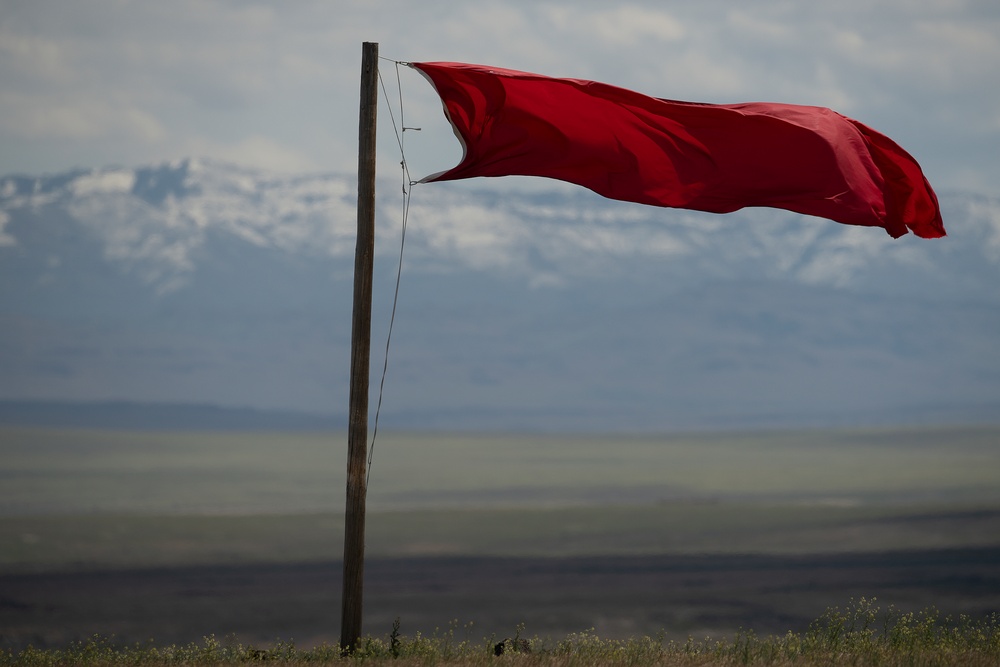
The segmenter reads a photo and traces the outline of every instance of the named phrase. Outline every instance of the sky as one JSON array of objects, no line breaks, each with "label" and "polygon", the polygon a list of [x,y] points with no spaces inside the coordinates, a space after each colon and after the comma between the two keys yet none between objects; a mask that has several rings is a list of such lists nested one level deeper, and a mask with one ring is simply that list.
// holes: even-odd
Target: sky
[{"label": "sky", "polygon": [[[353,172],[356,167],[361,42],[379,42],[386,91],[379,108],[379,169],[397,169],[400,158],[386,102],[391,99],[399,123],[396,61],[461,61],[606,82],[663,98],[714,103],[769,101],[828,106],[888,134],[917,158],[936,190],[962,189],[1000,197],[1000,3],[995,0],[839,0],[832,2],[702,0],[698,2],[497,0],[489,2],[314,0],[265,3],[240,0],[0,0],[0,174],[51,174],[74,168],[147,165],[186,157],[211,158],[284,172]],[[406,159],[415,178],[455,165],[462,150],[448,128],[433,90],[415,71],[399,68],[405,124],[422,130],[405,132]]]}]

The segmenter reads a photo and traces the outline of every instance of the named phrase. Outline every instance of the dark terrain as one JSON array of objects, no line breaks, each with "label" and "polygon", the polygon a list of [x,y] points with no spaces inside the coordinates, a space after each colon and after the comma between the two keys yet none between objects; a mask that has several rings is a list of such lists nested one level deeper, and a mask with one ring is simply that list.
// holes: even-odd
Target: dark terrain
[{"label": "dark terrain", "polygon": [[[933,606],[945,614],[985,615],[1000,609],[1000,547],[838,555],[782,556],[666,556],[573,558],[569,559],[441,557],[369,560],[366,567],[365,633],[386,637],[398,615],[403,635],[455,632],[456,640],[509,636],[523,623],[523,634],[557,640],[570,633],[592,629],[603,639],[666,631],[666,639],[717,637],[744,628],[762,635],[801,631],[830,606],[846,607],[853,599],[877,597],[877,605],[917,611]],[[100,634],[121,642],[189,643],[213,634],[219,639],[262,645],[282,639],[303,647],[339,639],[341,569],[337,562],[0,575],[0,648],[51,647]]]}]

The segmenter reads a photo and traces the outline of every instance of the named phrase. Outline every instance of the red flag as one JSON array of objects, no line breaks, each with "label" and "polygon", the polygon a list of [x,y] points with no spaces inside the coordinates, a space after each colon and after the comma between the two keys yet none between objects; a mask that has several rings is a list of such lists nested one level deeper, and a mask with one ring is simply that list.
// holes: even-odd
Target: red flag
[{"label": "red flag", "polygon": [[549,177],[581,185],[609,198],[652,205],[726,213],[750,206],[775,207],[855,225],[880,226],[897,238],[911,231],[924,239],[945,236],[938,200],[916,161],[892,140],[861,123],[825,108],[771,103],[717,105],[664,100],[598,82],[557,78],[478,65],[440,63],[410,63],[431,81],[443,101],[445,112],[463,144],[464,158],[455,168],[424,178],[425,182],[488,176],[523,175]]}]

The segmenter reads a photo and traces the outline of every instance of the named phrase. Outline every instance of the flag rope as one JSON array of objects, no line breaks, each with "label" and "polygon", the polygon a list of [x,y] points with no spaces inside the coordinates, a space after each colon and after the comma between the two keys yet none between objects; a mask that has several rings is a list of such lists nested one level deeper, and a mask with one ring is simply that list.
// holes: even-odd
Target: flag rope
[{"label": "flag rope", "polygon": [[370,444],[366,477],[366,488],[370,479],[375,443],[377,436],[385,382],[387,374],[390,345],[399,296],[405,242],[412,187],[415,183],[411,178],[406,159],[404,144],[405,130],[420,130],[420,128],[409,128],[405,126],[401,85],[399,71],[400,61],[380,57],[380,59],[394,63],[397,83],[400,119],[398,128],[380,68],[378,72],[378,76],[401,156],[402,182],[401,232],[398,266],[384,355],[384,359],[374,420],[373,430]]}]

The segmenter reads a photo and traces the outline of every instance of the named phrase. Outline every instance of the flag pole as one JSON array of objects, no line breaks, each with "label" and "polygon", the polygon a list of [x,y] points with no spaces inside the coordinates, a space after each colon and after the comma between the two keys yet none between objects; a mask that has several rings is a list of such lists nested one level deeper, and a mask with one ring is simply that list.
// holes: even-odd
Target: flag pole
[{"label": "flag pole", "polygon": [[378,43],[363,42],[360,95],[357,227],[353,307],[349,424],[344,545],[341,636],[340,645],[343,652],[348,653],[355,649],[362,627],[365,521],[369,377],[375,210],[376,121],[378,68]]}]

